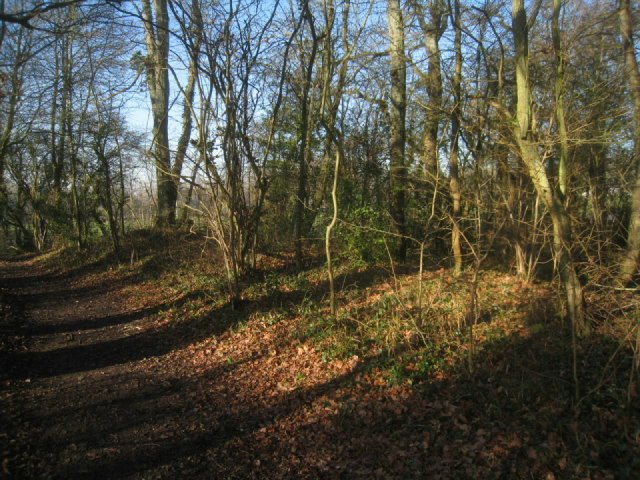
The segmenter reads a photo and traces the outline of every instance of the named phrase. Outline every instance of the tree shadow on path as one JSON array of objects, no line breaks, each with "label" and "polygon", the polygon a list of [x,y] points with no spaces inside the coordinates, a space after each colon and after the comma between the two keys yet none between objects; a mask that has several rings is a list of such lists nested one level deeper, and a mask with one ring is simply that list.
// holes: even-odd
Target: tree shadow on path
[{"label": "tree shadow on path", "polygon": [[[89,319],[79,313],[66,323],[58,318],[44,318],[30,326],[27,347],[37,347],[41,337],[51,336],[50,350],[3,351],[2,366],[9,366],[9,376],[3,380],[3,423],[6,427],[5,467],[13,478],[117,479],[182,478],[270,478],[612,478],[633,478],[640,452],[635,436],[640,434],[637,402],[624,417],[605,390],[589,397],[578,410],[572,402],[571,337],[558,324],[531,317],[537,332],[526,336],[516,334],[479,342],[475,374],[468,376],[463,355],[446,371],[430,371],[408,385],[409,372],[395,384],[375,367],[387,360],[379,353],[353,359],[349,366],[325,381],[281,387],[272,380],[278,355],[256,349],[252,355],[228,362],[198,345],[237,327],[265,307],[294,305],[307,295],[323,295],[324,284],[311,291],[274,292],[257,301],[245,301],[238,311],[224,305],[178,324],[165,324],[137,331],[156,312],[183,305],[200,295],[195,291],[179,299],[134,312],[119,311]],[[586,390],[597,383],[602,364],[618,347],[611,339],[596,337],[581,344],[581,380]],[[60,290],[71,298],[90,298],[95,290]],[[182,357],[174,352],[185,347],[193,348],[193,357]],[[277,348],[290,348],[285,337],[273,339]],[[629,368],[629,359],[622,355],[619,371]],[[90,344],[76,344],[95,330],[104,332],[87,338]],[[365,273],[358,281],[372,282]]]}]

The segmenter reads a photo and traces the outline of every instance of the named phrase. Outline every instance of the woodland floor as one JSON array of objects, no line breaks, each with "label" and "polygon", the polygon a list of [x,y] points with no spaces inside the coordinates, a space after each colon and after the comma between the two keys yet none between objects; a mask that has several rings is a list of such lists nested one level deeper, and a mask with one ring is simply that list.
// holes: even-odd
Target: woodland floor
[{"label": "woodland floor", "polygon": [[[349,354],[328,358],[322,348],[302,336],[292,339],[291,331],[300,320],[294,315],[271,321],[278,309],[261,312],[258,302],[246,302],[233,309],[223,303],[196,316],[195,295],[110,269],[48,271],[35,258],[21,257],[0,261],[0,461],[0,478],[126,478],[145,479],[168,478],[383,478],[636,478],[640,461],[640,426],[637,401],[632,407],[620,405],[621,392],[603,387],[577,405],[572,397],[570,336],[556,325],[531,328],[523,322],[495,341],[477,340],[481,358],[474,376],[464,375],[463,360],[451,360],[451,368],[434,369],[410,382],[415,364],[404,364],[402,377],[391,382],[380,351],[367,355]],[[580,346],[585,388],[601,379],[602,367],[619,345],[597,336]],[[284,311],[300,299],[285,287],[271,301]],[[625,378],[630,363],[619,353],[618,377]],[[183,312],[189,318],[177,321],[166,312]]]}]

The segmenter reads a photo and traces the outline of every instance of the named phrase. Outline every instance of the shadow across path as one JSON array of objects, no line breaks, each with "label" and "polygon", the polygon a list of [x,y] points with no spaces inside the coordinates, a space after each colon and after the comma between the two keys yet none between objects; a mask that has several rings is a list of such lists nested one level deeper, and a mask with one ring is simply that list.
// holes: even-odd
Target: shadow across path
[{"label": "shadow across path", "polygon": [[[333,364],[308,356],[284,334],[259,346],[259,338],[229,332],[261,310],[292,305],[308,296],[322,296],[324,283],[309,291],[276,291],[257,301],[243,301],[239,309],[222,306],[178,324],[153,324],[153,313],[186,305],[200,293],[195,291],[176,300],[131,312],[126,310],[126,297],[115,288],[103,294],[92,284],[62,289],[55,276],[40,285],[65,294],[50,294],[46,303],[25,304],[7,311],[13,322],[28,319],[23,348],[2,350],[2,365],[9,372],[2,380],[2,431],[0,448],[8,461],[2,465],[10,478],[120,479],[227,478],[245,479],[344,478],[352,479],[391,478],[634,478],[636,458],[640,458],[640,445],[622,432],[640,433],[637,402],[623,417],[604,390],[587,398],[579,409],[572,401],[571,336],[565,327],[533,316],[525,321],[539,325],[534,334],[523,336],[516,334],[479,341],[475,375],[467,375],[464,355],[446,372],[428,372],[412,378],[416,383],[393,384],[375,368],[387,359],[375,352],[348,360],[349,365],[319,381],[304,380],[311,368],[331,368]],[[598,337],[580,343],[580,380],[585,391],[598,383],[602,358],[608,359],[619,346],[610,339]],[[33,294],[27,285],[7,287],[5,293],[15,300]],[[217,356],[215,338],[227,333],[230,351]],[[369,286],[370,273],[344,280]],[[57,306],[47,314],[34,319],[33,311],[44,306]],[[95,304],[89,318],[84,313],[91,301],[105,307],[101,314]],[[628,372],[630,358],[622,358],[616,369]],[[300,381],[286,384],[278,380],[285,377]],[[244,351],[241,342],[256,342]]]}]

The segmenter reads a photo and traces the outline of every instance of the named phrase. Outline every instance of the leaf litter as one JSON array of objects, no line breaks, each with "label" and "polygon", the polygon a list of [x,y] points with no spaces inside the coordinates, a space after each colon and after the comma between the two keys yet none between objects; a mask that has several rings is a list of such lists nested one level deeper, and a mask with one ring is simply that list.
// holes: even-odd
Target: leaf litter
[{"label": "leaf litter", "polygon": [[548,285],[527,285],[506,274],[490,271],[481,278],[480,300],[484,318],[475,328],[474,371],[468,372],[466,333],[456,332],[457,315],[464,313],[466,282],[438,270],[424,275],[426,288],[422,319],[416,323],[416,301],[409,302],[417,276],[410,272],[393,282],[382,269],[352,273],[353,287],[341,294],[343,318],[331,319],[325,306],[321,268],[310,271],[307,282],[278,263],[263,266],[263,272],[285,268],[276,286],[268,276],[247,283],[243,300],[237,308],[231,308],[223,291],[209,283],[214,273],[202,267],[143,274],[134,267],[91,272],[48,272],[35,260],[2,262],[0,286],[3,301],[2,368],[2,475],[14,478],[408,478],[633,478],[640,459],[640,426],[636,396],[630,406],[620,404],[629,369],[629,350],[617,356],[605,382],[599,377],[618,342],[602,333],[580,344],[582,398],[577,404],[572,393],[570,340],[553,304],[555,297]]}]

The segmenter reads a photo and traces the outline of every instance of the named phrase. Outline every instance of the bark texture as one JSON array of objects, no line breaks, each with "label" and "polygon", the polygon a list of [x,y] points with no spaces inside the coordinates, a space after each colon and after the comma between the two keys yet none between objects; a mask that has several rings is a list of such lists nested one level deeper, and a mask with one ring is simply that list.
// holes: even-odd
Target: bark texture
[{"label": "bark texture", "polygon": [[453,83],[454,105],[451,114],[451,149],[449,163],[449,186],[452,210],[451,213],[452,229],[451,234],[451,242],[454,259],[454,274],[459,276],[462,266],[461,233],[459,220],[461,208],[461,195],[459,177],[458,157],[459,151],[459,138],[461,126],[462,107],[461,104],[461,88],[462,66],[463,59],[462,54],[462,33],[460,21],[460,9],[459,0],[455,0],[452,15],[455,33],[454,46],[456,62]]},{"label": "bark texture", "polygon": [[407,242],[405,237],[406,229],[405,211],[406,175],[405,155],[406,133],[405,121],[406,115],[406,63],[404,43],[404,24],[402,12],[399,0],[387,0],[387,8],[388,26],[390,43],[389,47],[391,84],[390,127],[390,187],[391,203],[390,207],[392,219],[397,232],[400,236],[397,252],[397,259],[402,262],[406,259]]},{"label": "bark texture", "polygon": [[620,24],[625,60],[625,68],[629,89],[632,96],[634,109],[634,142],[633,161],[635,174],[630,183],[632,188],[631,213],[628,233],[626,253],[621,264],[619,278],[620,284],[629,284],[637,271],[640,254],[640,74],[637,61],[633,36],[633,21],[631,13],[630,0],[621,0],[621,7],[619,11]]},{"label": "bark texture", "polygon": [[146,63],[147,84],[151,102],[153,121],[153,154],[156,170],[157,194],[157,204],[156,225],[161,226],[166,226],[175,222],[175,201],[172,206],[172,199],[178,197],[174,192],[176,186],[171,175],[171,162],[168,133],[169,86],[168,65],[169,37],[169,19],[167,5],[167,0],[153,0],[153,11],[150,0],[142,0],[142,10],[147,52]]}]

